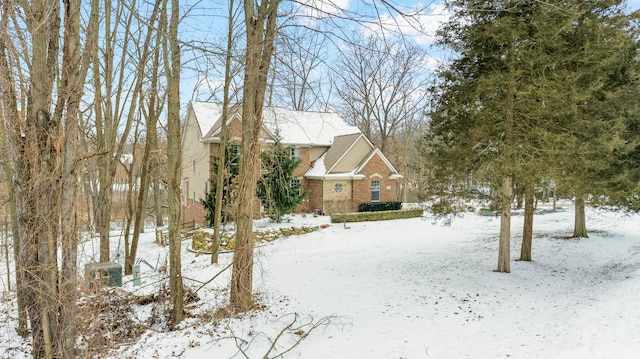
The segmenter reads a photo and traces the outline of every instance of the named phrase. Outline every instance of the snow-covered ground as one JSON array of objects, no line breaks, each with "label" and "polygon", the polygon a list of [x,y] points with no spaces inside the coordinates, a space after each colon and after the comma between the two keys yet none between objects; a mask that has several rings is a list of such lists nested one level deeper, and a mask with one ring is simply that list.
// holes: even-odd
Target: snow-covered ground
[{"label": "snow-covered ground", "polygon": [[[200,300],[187,305],[188,316],[177,331],[163,332],[146,321],[150,306],[135,305],[135,319],[150,327],[134,343],[120,346],[106,355],[110,358],[255,358],[274,357],[290,348],[283,358],[628,358],[639,357],[640,346],[640,216],[587,208],[587,225],[590,235],[588,239],[563,239],[572,232],[573,212],[571,203],[567,202],[560,211],[536,215],[534,223],[533,262],[518,262],[523,216],[515,215],[512,222],[511,274],[496,273],[499,219],[468,213],[448,225],[426,218],[364,223],[336,224],[309,234],[284,238],[256,249],[254,287],[260,309],[240,316],[217,316],[213,314],[228,304],[229,269],[196,292]],[[14,295],[6,291],[6,265],[2,262],[2,295],[0,327],[0,358],[27,358],[28,345],[15,334]],[[220,264],[209,265],[209,256],[195,256],[184,242],[183,271],[186,286],[195,290],[232,262],[231,254],[220,254]],[[131,277],[124,277],[123,290],[140,295],[156,292],[165,275],[143,265],[142,286],[132,287]],[[167,249],[153,244],[154,234],[150,231],[142,239],[139,255],[154,267],[162,267],[167,260]],[[329,223],[329,218],[295,215],[292,222],[280,226],[319,225]],[[83,249],[84,256],[91,256],[98,247],[89,242]],[[118,238],[114,237],[113,248],[118,248]],[[262,221],[260,227],[276,226]]]}]

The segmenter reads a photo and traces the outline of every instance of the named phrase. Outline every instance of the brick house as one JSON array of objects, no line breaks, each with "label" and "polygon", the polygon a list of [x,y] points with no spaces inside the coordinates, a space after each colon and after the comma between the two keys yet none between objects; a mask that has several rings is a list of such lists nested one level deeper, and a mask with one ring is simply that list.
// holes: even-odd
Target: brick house
[{"label": "brick house", "polygon": [[[379,149],[375,148],[357,127],[347,125],[336,113],[295,111],[274,107],[265,107],[263,111],[263,125],[261,140],[265,147],[278,137],[283,145],[291,148],[291,156],[299,158],[301,163],[294,173],[303,190],[309,192],[309,198],[295,211],[309,213],[313,212],[330,213],[356,211],[359,203],[397,200],[397,183],[402,177]],[[214,177],[212,164],[219,151],[222,107],[219,103],[199,102],[189,102],[182,138],[182,188],[184,220],[204,223],[204,210],[199,202],[210,189],[210,182]],[[240,152],[242,121],[241,106],[232,106],[226,119],[229,132],[231,150]]]}]

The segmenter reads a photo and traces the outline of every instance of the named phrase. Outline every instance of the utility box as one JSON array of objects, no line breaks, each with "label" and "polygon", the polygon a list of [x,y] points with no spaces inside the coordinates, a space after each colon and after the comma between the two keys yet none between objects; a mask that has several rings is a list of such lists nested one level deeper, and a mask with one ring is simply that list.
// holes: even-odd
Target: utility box
[{"label": "utility box", "polygon": [[112,262],[104,262],[102,263],[93,263],[85,266],[85,279],[90,288],[97,284],[104,286],[117,287],[122,287],[122,265]]},{"label": "utility box", "polygon": [[141,276],[140,269],[141,271],[140,264],[135,264],[132,266],[133,282],[133,286],[140,286],[141,284]]}]

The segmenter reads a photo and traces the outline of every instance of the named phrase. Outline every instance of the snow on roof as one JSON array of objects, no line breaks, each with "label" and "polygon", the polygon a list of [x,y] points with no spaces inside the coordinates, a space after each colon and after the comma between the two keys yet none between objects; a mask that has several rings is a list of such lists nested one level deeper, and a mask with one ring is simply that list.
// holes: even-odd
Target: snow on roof
[{"label": "snow on roof", "polygon": [[331,145],[335,136],[357,133],[361,131],[356,127],[347,125],[338,114],[326,112],[294,111],[276,107],[265,107],[263,114],[263,123],[271,133],[279,135],[283,143],[290,144]]},{"label": "snow on roof", "polygon": [[324,162],[326,155],[326,151],[323,155],[316,160],[312,168],[311,168],[306,172],[304,176],[306,177],[319,178],[323,177],[326,173],[326,168]]},{"label": "snow on roof", "polygon": [[343,179],[350,178],[348,179],[358,178],[362,178],[363,176],[356,173],[358,168],[356,168],[349,172],[343,173],[329,174],[326,169],[325,160],[327,153],[325,152],[322,156],[315,161],[314,166],[305,173],[304,177],[308,178],[317,179]]},{"label": "snow on roof", "polygon": [[[263,124],[270,133],[279,135],[282,143],[292,145],[315,145],[330,146],[335,136],[359,133],[359,128],[347,125],[338,114],[327,112],[295,111],[276,107],[264,107],[263,114]],[[222,105],[218,103],[198,102],[191,102],[195,115],[203,135],[208,133],[220,117],[222,113]]]},{"label": "snow on roof", "polygon": [[198,102],[192,101],[190,103],[193,109],[193,112],[200,129],[200,135],[203,136],[211,129],[222,113],[222,105],[217,103],[202,102]]}]

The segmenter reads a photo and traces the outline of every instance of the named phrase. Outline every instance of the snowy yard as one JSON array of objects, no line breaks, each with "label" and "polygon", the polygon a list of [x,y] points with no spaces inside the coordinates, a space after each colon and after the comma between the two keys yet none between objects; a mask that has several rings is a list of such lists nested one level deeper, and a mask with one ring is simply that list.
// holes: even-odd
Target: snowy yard
[{"label": "snowy yard", "polygon": [[[636,358],[640,345],[640,216],[587,208],[588,239],[563,239],[573,228],[573,206],[567,202],[559,212],[536,215],[534,222],[533,262],[518,262],[523,216],[515,215],[512,222],[511,274],[496,273],[499,219],[469,213],[454,219],[450,226],[424,218],[379,222],[336,224],[309,234],[284,238],[256,249],[254,286],[261,309],[236,317],[214,317],[214,313],[228,302],[229,269],[198,292],[199,301],[187,305],[189,315],[177,332],[162,332],[146,321],[151,306],[135,305],[136,319],[149,326],[136,343],[120,346],[104,356],[111,358],[263,358],[276,338],[282,332],[268,358],[290,349],[283,358]],[[15,295],[6,291],[6,265],[2,261],[0,345],[0,358],[27,358],[28,345],[15,334]],[[208,256],[197,256],[186,249],[188,242],[184,242],[183,271],[186,286],[194,290],[230,263],[232,254],[220,254],[220,264],[210,266]],[[131,277],[124,277],[124,290],[140,295],[157,292],[164,275],[143,265],[142,287],[132,287]],[[156,268],[168,259],[167,249],[154,244],[154,234],[152,230],[143,237],[139,255]],[[286,226],[329,224],[329,217],[295,216]],[[89,241],[81,252],[89,257],[98,247]],[[118,247],[118,238],[114,238],[112,249]]]}]

